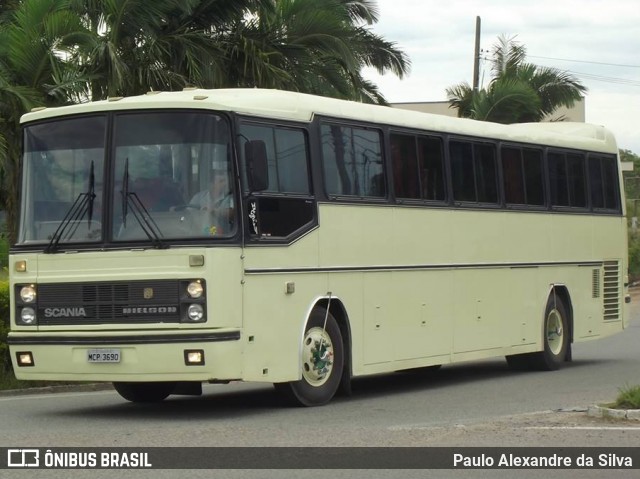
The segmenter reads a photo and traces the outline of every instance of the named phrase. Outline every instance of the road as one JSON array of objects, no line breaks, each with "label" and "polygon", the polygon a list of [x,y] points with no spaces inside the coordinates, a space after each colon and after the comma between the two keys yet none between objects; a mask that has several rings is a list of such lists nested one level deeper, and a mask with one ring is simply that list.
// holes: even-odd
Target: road
[{"label": "road", "polygon": [[[7,447],[82,447],[231,446],[495,446],[500,447],[515,446],[640,446],[640,423],[604,421],[588,417],[583,410],[590,405],[613,400],[620,386],[640,384],[640,304],[635,303],[630,327],[623,333],[601,340],[574,345],[574,360],[563,369],[553,372],[515,372],[508,369],[503,359],[448,366],[434,373],[397,373],[354,380],[352,397],[337,399],[327,406],[319,408],[289,408],[282,405],[271,386],[254,384],[207,385],[202,397],[172,397],[159,405],[139,405],[125,402],[112,390],[7,396],[0,396],[0,445]],[[425,471],[395,471],[340,471],[331,475],[339,477],[386,477],[514,477],[513,471],[480,470],[468,471],[439,471],[431,476]],[[295,471],[195,471],[181,471],[180,477],[300,477]],[[640,477],[640,468],[633,471],[562,470],[562,477]],[[117,472],[122,477],[175,477],[175,471],[154,471]],[[114,471],[69,471],[62,477],[114,477]],[[56,477],[49,471],[12,471],[11,477]],[[518,471],[518,477],[548,477],[549,471]],[[327,471],[306,471],[305,477],[325,477]]]}]

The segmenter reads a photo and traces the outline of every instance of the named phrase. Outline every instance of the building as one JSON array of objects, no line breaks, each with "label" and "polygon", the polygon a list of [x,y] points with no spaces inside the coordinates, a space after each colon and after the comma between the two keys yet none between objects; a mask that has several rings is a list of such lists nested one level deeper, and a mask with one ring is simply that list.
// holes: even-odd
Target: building
[{"label": "building", "polygon": [[[409,110],[437,114],[454,117],[457,117],[457,110],[449,107],[449,101],[435,101],[433,102],[413,102],[391,103],[391,107]],[[551,120],[564,117],[564,121],[581,122],[585,122],[585,100],[584,98],[569,109],[565,108],[561,108],[551,116]]]}]

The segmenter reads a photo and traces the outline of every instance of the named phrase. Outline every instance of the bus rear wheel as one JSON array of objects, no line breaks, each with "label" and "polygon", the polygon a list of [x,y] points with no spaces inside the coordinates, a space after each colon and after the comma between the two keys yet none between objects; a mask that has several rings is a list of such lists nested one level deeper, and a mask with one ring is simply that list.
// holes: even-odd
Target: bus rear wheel
[{"label": "bus rear wheel", "polygon": [[344,350],[343,339],[337,322],[331,313],[317,307],[312,313],[308,321],[301,348],[302,354],[302,379],[297,381],[275,384],[276,390],[284,396],[288,401],[298,405],[307,406],[319,406],[328,403],[334,396],[340,384],[344,363]]},{"label": "bus rear wheel", "polygon": [[175,383],[171,382],[144,382],[140,383],[132,382],[114,382],[113,385],[116,391],[125,399],[132,402],[143,403],[159,402],[163,400],[171,394],[175,388]]},{"label": "bus rear wheel", "polygon": [[547,371],[559,369],[563,362],[570,357],[570,348],[568,320],[567,309],[562,299],[552,292],[548,299],[545,311],[543,334],[543,350],[538,352],[526,354],[507,356],[507,361],[510,367],[517,369],[530,369]]}]

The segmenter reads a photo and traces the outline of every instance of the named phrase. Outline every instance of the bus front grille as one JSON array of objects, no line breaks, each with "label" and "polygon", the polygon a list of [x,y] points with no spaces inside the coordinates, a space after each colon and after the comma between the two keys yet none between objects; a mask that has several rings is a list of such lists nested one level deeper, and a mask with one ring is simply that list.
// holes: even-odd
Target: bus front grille
[{"label": "bus front grille", "polygon": [[38,323],[43,326],[54,325],[126,324],[163,323],[180,323],[180,315],[179,280],[150,280],[148,281],[113,282],[42,284],[38,285]]}]

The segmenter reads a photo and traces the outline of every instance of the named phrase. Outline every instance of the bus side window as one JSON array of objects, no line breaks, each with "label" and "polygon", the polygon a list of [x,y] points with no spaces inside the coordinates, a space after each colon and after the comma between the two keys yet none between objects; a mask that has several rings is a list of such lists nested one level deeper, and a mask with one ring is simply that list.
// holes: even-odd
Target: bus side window
[{"label": "bus side window", "polygon": [[524,177],[522,159],[522,150],[519,148],[512,148],[506,147],[501,150],[504,182],[505,197],[507,204],[516,204],[521,205],[526,204],[524,182]]},{"label": "bus side window", "polygon": [[419,137],[419,157],[421,185],[421,195],[422,199],[434,201],[444,201],[446,198],[445,188],[444,163],[444,157],[442,139],[435,137]]},{"label": "bus side window", "polygon": [[451,165],[453,189],[453,196],[455,201],[476,201],[477,197],[475,187],[473,154],[471,142],[452,141],[450,145]]},{"label": "bus side window", "polygon": [[[256,223],[258,230],[251,233],[262,238],[286,237],[314,222],[315,216],[315,209],[309,175],[307,138],[304,129],[248,123],[243,123],[241,129],[239,153],[243,156],[243,178],[245,195],[252,194],[257,208]],[[260,141],[264,145],[267,161],[267,177],[266,188],[260,191],[251,191],[248,184],[249,179],[246,172],[249,167],[244,146],[251,141]]]},{"label": "bus side window", "polygon": [[603,157],[590,155],[588,160],[589,168],[589,177],[591,201],[593,209],[598,209],[619,210],[619,205],[617,198],[617,180],[616,161],[615,157]]},{"label": "bus side window", "polygon": [[327,194],[331,196],[346,196],[382,198],[386,196],[386,189],[384,179],[382,156],[382,145],[380,132],[376,130],[328,124],[322,124],[321,128],[323,163],[324,179]]},{"label": "bus side window", "polygon": [[587,205],[585,159],[583,154],[557,152],[548,153],[549,177],[551,192],[551,202],[552,206],[585,208]]},{"label": "bus side window", "polygon": [[390,139],[391,141],[391,157],[393,172],[393,179],[396,198],[402,198],[415,199],[420,198],[420,177],[418,174],[418,159],[416,147],[416,137],[408,135],[392,134]]}]

